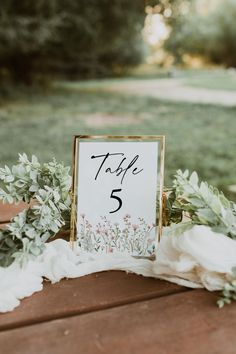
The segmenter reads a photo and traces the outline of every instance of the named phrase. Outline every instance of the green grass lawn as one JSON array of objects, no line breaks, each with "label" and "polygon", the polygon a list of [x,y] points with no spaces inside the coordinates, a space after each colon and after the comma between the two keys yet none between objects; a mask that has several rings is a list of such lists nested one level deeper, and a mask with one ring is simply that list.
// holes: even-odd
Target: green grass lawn
[{"label": "green grass lawn", "polygon": [[182,69],[168,70],[154,70],[147,74],[137,74],[136,72],[132,72],[129,76],[121,78],[112,78],[100,80],[95,79],[93,80],[59,82],[55,83],[54,87],[61,87],[71,89],[82,89],[90,91],[106,90],[113,89],[118,84],[135,84],[136,80],[144,80],[145,83],[147,80],[176,79],[180,79],[183,85],[214,90],[219,90],[236,91],[236,69],[231,69],[227,70],[223,69],[213,69],[209,70],[205,69]]},{"label": "green grass lawn", "polygon": [[174,78],[181,79],[184,85],[200,88],[205,88],[210,89],[221,90],[236,91],[236,70],[231,68],[227,70],[226,69],[217,67],[213,68],[200,69],[182,68],[178,67],[170,69],[161,68],[157,66],[144,64],[130,71],[129,79],[159,79]]},{"label": "green grass lawn", "polygon": [[195,87],[202,88],[221,90],[236,91],[236,71],[233,69],[229,70],[219,69],[214,70],[186,70],[179,74],[184,80],[184,84]]},{"label": "green grass lawn", "polygon": [[[18,152],[24,152],[37,155],[43,162],[55,157],[71,165],[72,139],[74,134],[165,134],[167,138],[166,161],[166,185],[169,184],[176,169],[185,169],[196,170],[202,178],[219,187],[226,187],[231,184],[236,184],[236,161],[235,157],[236,147],[235,133],[236,129],[236,108],[227,108],[194,104],[176,103],[149,98],[110,93],[93,90],[73,89],[66,85],[43,93],[22,94],[13,100],[6,102],[0,106],[0,138],[1,144],[0,165],[16,163]],[[98,114],[107,116],[104,125],[95,121]]]}]

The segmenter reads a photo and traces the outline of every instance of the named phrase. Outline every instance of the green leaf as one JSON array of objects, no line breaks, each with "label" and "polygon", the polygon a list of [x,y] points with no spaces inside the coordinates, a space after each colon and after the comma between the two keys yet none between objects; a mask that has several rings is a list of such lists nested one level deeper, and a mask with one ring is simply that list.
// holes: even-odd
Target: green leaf
[{"label": "green leaf", "polygon": [[198,185],[198,181],[199,181],[197,173],[194,171],[191,175],[189,179],[190,184],[195,185],[193,186]]},{"label": "green leaf", "polygon": [[207,208],[200,208],[196,213],[197,217],[198,215],[199,221],[203,224],[208,224],[206,225],[216,224],[218,222],[218,218],[217,217],[213,211]]},{"label": "green leaf", "polygon": [[19,155],[19,163],[12,167],[12,171],[8,166],[0,169],[0,178],[4,181],[7,192],[0,188],[0,199],[7,202],[12,203],[15,201],[30,201],[33,195],[36,198],[37,204],[15,216],[5,230],[0,232],[1,251],[0,254],[0,266],[8,266],[16,259],[23,265],[29,258],[38,256],[42,251],[44,242],[55,235],[64,223],[63,214],[70,213],[70,199],[69,194],[71,177],[68,175],[69,169],[63,169],[62,164],[58,164],[55,159],[51,162],[41,165],[34,155],[30,162],[26,154]]},{"label": "green leaf", "polygon": [[184,223],[183,223],[175,225],[171,225],[171,227],[164,229],[164,233],[168,235],[169,236],[177,236],[181,235],[185,232],[189,230],[194,226],[192,222],[186,222]]},{"label": "green leaf", "polygon": [[199,191],[201,195],[204,199],[208,199],[209,191],[208,187],[207,187],[206,183],[202,182],[201,182]]}]

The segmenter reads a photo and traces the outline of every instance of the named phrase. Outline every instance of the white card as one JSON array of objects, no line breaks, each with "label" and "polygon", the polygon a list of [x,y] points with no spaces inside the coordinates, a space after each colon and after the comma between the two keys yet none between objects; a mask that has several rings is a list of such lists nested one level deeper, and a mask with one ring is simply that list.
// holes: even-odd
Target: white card
[{"label": "white card", "polygon": [[88,252],[103,252],[107,253],[124,252],[136,256],[151,256],[155,250],[157,238],[157,217],[158,187],[160,183],[160,168],[158,164],[158,155],[160,151],[160,141],[80,141],[77,156],[77,164],[78,168],[76,181],[77,185],[77,235],[79,247]]}]

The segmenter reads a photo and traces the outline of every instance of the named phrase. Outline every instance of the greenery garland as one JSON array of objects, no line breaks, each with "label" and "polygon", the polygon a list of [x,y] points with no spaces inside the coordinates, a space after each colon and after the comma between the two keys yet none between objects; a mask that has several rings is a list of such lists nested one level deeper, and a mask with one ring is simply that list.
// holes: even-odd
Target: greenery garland
[{"label": "greenery garland", "polygon": [[[54,160],[48,163],[41,164],[34,155],[30,161],[25,153],[19,156],[18,164],[11,169],[7,166],[0,168],[0,179],[5,184],[5,189],[0,188],[0,200],[9,203],[27,202],[36,201],[31,206],[14,217],[4,230],[0,230],[0,266],[7,268],[15,259],[23,263],[29,259],[37,256],[42,253],[47,240],[55,236],[62,227],[67,225],[70,218],[71,202],[70,196],[71,180],[69,173],[70,168],[58,163]],[[188,169],[184,172],[177,170],[172,188],[166,190],[165,225],[171,225],[168,232],[170,236],[180,234],[197,224],[209,226],[215,231],[226,235],[232,239],[236,239],[236,204],[230,201],[217,189],[204,182],[199,183],[198,175],[195,171],[190,175]],[[219,308],[236,299],[236,269],[232,269],[232,282],[226,284],[221,297],[218,302]],[[187,217],[187,221],[183,221],[183,214]]]},{"label": "greenery garland", "polygon": [[[178,218],[178,214],[185,213],[189,221],[179,223],[176,225],[172,225],[169,231],[170,235],[182,234],[186,230],[191,228],[195,225],[205,225],[211,227],[215,232],[222,233],[233,239],[236,239],[236,204],[225,197],[223,193],[216,188],[207,184],[207,182],[203,182],[199,183],[198,173],[194,172],[190,175],[188,169],[184,172],[178,169],[173,182],[173,187],[169,196],[168,195],[169,206],[167,203],[167,220],[170,223],[174,217],[174,220]],[[180,218],[178,222],[182,221]]]},{"label": "greenery garland", "polygon": [[[198,173],[194,172],[190,175],[188,169],[184,172],[178,170],[173,183],[173,188],[169,194],[166,213],[170,215],[167,218],[168,222],[171,223],[171,219],[178,220],[179,224],[171,226],[168,232],[170,236],[175,236],[182,233],[196,225],[205,225],[211,227],[213,231],[221,233],[233,239],[236,239],[236,204],[225,197],[223,193],[213,186],[209,186],[206,182],[199,183]],[[225,284],[222,294],[217,303],[220,308],[227,304],[229,304],[236,299],[236,267],[234,267],[231,274],[232,280],[228,283]],[[187,215],[188,221],[182,222],[180,215],[181,213]]]},{"label": "greenery garland", "polygon": [[0,188],[0,200],[9,203],[17,203],[21,201],[29,203],[35,201],[33,205],[21,212],[11,220],[4,230],[0,230],[0,266],[7,267],[16,259],[22,263],[26,262],[30,258],[36,257],[43,251],[45,242],[50,238],[57,234],[60,229],[65,225],[70,213],[70,198],[69,193],[71,186],[71,178],[69,174],[69,168],[59,163],[54,160],[48,163],[40,164],[34,155],[30,161],[26,154],[19,155],[19,163],[11,168],[7,166],[0,168],[0,178],[4,183],[5,189]]}]

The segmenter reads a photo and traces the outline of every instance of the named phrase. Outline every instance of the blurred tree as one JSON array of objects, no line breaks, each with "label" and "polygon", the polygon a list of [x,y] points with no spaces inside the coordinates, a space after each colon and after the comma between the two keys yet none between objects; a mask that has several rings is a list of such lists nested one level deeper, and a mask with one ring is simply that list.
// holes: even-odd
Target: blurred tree
[{"label": "blurred tree", "polygon": [[0,11],[0,69],[2,75],[9,75],[15,80],[30,84],[33,80],[49,74],[62,74],[74,78],[92,76],[118,74],[124,72],[128,67],[138,64],[142,58],[142,48],[141,31],[145,17],[143,0],[130,1],[122,0],[66,0],[34,0],[1,0]]},{"label": "blurred tree", "polygon": [[165,43],[165,48],[174,55],[177,61],[181,61],[184,54],[189,54],[195,56],[201,56],[211,62],[218,64],[223,64],[229,67],[236,67],[236,24],[235,20],[236,16],[236,0],[225,0],[217,2],[214,10],[204,13],[204,11],[200,12],[197,7],[198,1],[192,1],[191,7],[187,13],[174,19],[176,20],[172,24],[172,30],[170,36]]},{"label": "blurred tree", "polygon": [[146,3],[146,12],[152,12],[152,14],[162,14],[166,22],[170,27],[175,27],[176,23],[183,19],[188,15],[193,4],[195,0],[147,0]]}]

